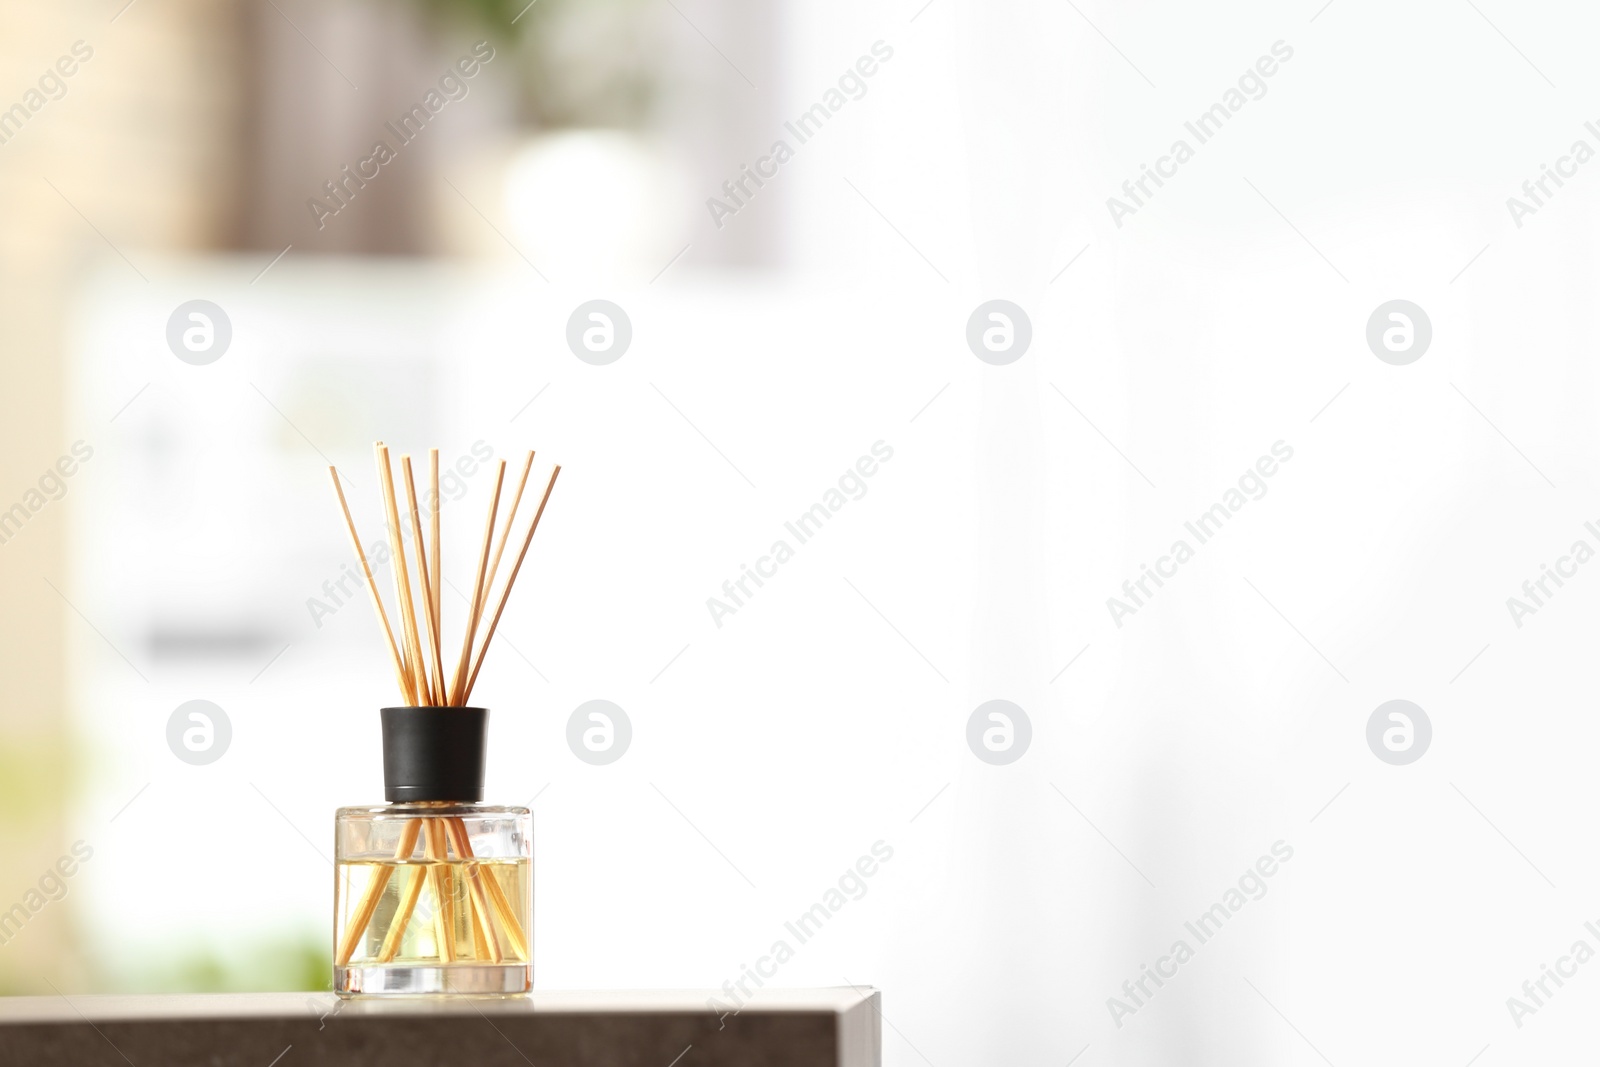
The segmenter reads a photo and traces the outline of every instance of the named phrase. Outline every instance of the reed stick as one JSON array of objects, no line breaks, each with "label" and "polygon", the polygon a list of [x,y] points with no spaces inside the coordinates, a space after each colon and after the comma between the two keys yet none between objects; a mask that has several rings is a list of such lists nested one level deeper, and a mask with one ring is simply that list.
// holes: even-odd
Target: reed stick
[{"label": "reed stick", "polygon": [[427,699],[427,684],[410,585],[409,571],[406,561],[388,447],[379,441],[375,446],[378,473],[388,519],[389,536],[394,560],[394,578],[401,609],[403,637],[407,644],[407,658],[413,679],[415,696],[420,699]]},{"label": "reed stick", "polygon": [[384,608],[372,570],[364,551],[334,466],[328,468],[355,552],[362,566],[375,612],[380,622],[397,674],[402,694],[411,700],[411,685]]},{"label": "reed stick", "polygon": [[422,866],[406,867],[411,877],[405,888],[376,962],[385,963],[392,962],[397,954],[427,878],[427,868]]},{"label": "reed stick", "polygon": [[484,594],[484,584],[493,532],[506,469],[506,461],[500,460],[498,466],[497,477],[484,529],[475,584],[461,652],[451,690],[449,704],[456,706],[463,706],[467,679],[467,673],[476,629],[481,614]]},{"label": "reed stick", "polygon": [[431,862],[429,868],[434,892],[438,905],[435,914],[435,934],[441,962],[450,963],[456,959],[456,943],[454,934],[453,889],[449,876],[442,819],[423,819],[426,853]]},{"label": "reed stick", "polygon": [[[441,638],[443,634],[441,598],[442,559],[441,550],[441,519],[440,514],[442,501],[439,483],[439,450],[431,447],[429,451],[431,514],[431,558],[433,562],[432,582],[433,616],[435,631]],[[445,687],[441,661],[439,665],[439,686],[441,690]]]},{"label": "reed stick", "polygon": [[527,455],[510,508],[504,522],[498,543],[486,577],[485,590],[492,588],[511,530],[536,454],[530,450]]},{"label": "reed stick", "polygon": [[[469,889],[465,896],[468,916],[468,926],[472,936],[473,948],[473,959],[486,959],[489,955],[489,950],[485,935],[484,918]],[[457,858],[462,859],[470,854],[470,843],[465,854],[458,843],[458,827],[464,828],[463,821],[458,817],[450,817],[443,820],[447,844],[456,851]]]},{"label": "reed stick", "polygon": [[483,876],[478,863],[466,861],[473,854],[463,821],[452,817],[444,821],[447,832],[451,835],[458,857],[462,858],[471,900],[474,904],[476,917],[482,924],[485,943],[491,961],[496,963],[503,962],[503,953],[496,937],[491,908],[483,883]]},{"label": "reed stick", "polygon": [[[495,912],[499,913],[506,929],[505,936],[524,961],[529,958],[521,925],[514,913],[509,912],[509,907],[492,876],[483,875],[481,863],[468,863],[469,877],[480,878],[488,890],[496,911],[490,911],[481,894],[476,894],[476,904],[472,911],[474,942],[479,958],[490,957],[496,962],[500,962],[502,956],[495,939]],[[474,854],[464,820],[458,816],[446,820],[447,832],[459,858],[473,860]]]},{"label": "reed stick", "polygon": [[[430,705],[439,706],[443,697],[443,673],[438,626],[429,562],[421,524],[410,455],[402,455],[401,460],[415,549],[418,560],[418,575],[424,601],[426,629],[434,667],[428,687]],[[436,557],[432,567],[439,567]]]},{"label": "reed stick", "polygon": [[[503,963],[504,955],[494,922],[493,913],[490,909],[481,880],[482,876],[477,863],[464,861],[463,868],[473,906],[472,915],[475,933],[481,938],[489,960],[494,963]],[[478,938],[474,938],[475,947]]]},{"label": "reed stick", "polygon": [[[512,951],[524,960],[528,960],[528,938],[523,932],[522,925],[493,872],[485,872],[482,864],[468,864],[469,877],[477,877],[483,890],[490,898]],[[445,821],[456,856],[473,860],[472,839],[467,831],[466,821],[457,816]],[[482,909],[486,928],[493,926],[488,909]]]},{"label": "reed stick", "polygon": [[402,626],[401,668],[406,680],[405,692],[409,694],[408,701],[411,705],[418,705],[426,696],[416,693],[416,685],[413,672],[412,659],[404,638],[404,630]]},{"label": "reed stick", "polygon": [[525,961],[531,958],[527,944],[526,936],[513,908],[492,872],[482,872],[482,877],[503,929],[511,945],[512,950],[520,959]]},{"label": "reed stick", "polygon": [[512,571],[508,577],[490,625],[460,700],[463,705],[469,697],[473,686],[508,599],[511,589],[518,575],[561,469],[560,465],[555,465],[537,510],[531,522]]},{"label": "reed stick", "polygon": [[[379,865],[356,909],[355,915],[347,927],[335,961],[338,966],[347,965],[360,939],[365,932],[394,870],[391,865]],[[394,858],[397,863],[410,858],[415,849],[421,825],[419,820],[409,819],[402,827]]]},{"label": "reed stick", "polygon": [[511,951],[520,961],[527,962],[531,957],[526,941],[526,937],[511,905],[492,873],[484,872],[482,876],[492,902],[500,919],[501,925],[511,943]]},{"label": "reed stick", "polygon": [[474,959],[489,959],[489,950],[482,920],[475,908],[472,912],[472,920],[470,924],[474,954]]}]

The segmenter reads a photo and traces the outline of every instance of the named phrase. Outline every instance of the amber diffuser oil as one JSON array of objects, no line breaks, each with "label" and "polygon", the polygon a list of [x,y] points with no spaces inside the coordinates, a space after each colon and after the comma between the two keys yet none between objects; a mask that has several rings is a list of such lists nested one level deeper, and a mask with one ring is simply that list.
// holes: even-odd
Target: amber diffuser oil
[{"label": "amber diffuser oil", "polygon": [[336,988],[340,993],[519,993],[531,988],[529,809],[478,804],[413,804],[346,808],[339,810],[335,908]]}]

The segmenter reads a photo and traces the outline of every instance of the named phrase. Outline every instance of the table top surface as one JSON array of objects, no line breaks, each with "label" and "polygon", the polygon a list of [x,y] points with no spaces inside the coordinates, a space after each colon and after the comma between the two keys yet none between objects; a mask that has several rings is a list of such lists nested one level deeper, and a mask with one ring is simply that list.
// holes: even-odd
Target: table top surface
[{"label": "table top surface", "polygon": [[[539,990],[523,996],[499,997],[425,996],[339,999],[329,992],[141,995],[75,995],[0,997],[0,1025],[62,1022],[297,1017],[333,1012],[344,1018],[363,1015],[416,1016],[459,1014],[567,1015],[576,1014],[649,1015],[706,1012],[712,998],[730,1006],[734,1000],[721,990]],[[878,992],[868,985],[817,988],[763,989],[744,999],[742,1014],[786,1013],[843,1014],[866,1002]]]}]

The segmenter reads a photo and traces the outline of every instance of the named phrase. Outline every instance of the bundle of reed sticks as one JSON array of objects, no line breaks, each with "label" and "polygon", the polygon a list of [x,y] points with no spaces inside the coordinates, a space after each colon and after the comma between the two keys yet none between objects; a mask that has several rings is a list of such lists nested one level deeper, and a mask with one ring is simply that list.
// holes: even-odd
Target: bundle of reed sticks
[{"label": "bundle of reed sticks", "polygon": [[[429,450],[431,544],[426,547],[410,455],[400,455],[424,623],[419,627],[389,451],[382,441],[375,443],[376,464],[386,512],[400,631],[398,641],[358,534],[335,467],[328,468],[356,555],[362,566],[372,602],[387,643],[403,697],[410,706],[465,706],[561,469],[555,466],[524,537],[514,565],[497,598],[490,596],[536,454],[529,450],[491,561],[490,551],[507,469],[506,460],[498,461],[496,479],[482,536],[475,582],[459,656],[447,685],[440,594],[441,590],[439,450]],[[489,600],[497,603],[481,643],[473,650]]]},{"label": "bundle of reed sticks", "polygon": [[[500,460],[482,536],[463,640],[447,681],[440,595],[442,571],[438,449],[429,449],[430,539],[426,545],[410,455],[400,455],[422,618],[419,626],[418,597],[414,597],[389,450],[380,440],[374,447],[391,552],[399,636],[391,624],[334,466],[327,468],[390,653],[402,696],[409,706],[465,707],[561,468],[555,465],[498,597],[491,594],[536,455],[529,451],[491,558],[507,465]],[[406,820],[394,857],[397,862],[411,859],[421,836],[428,864],[413,869],[377,961],[392,962],[427,877],[435,896],[435,939],[443,963],[457,960],[451,875],[443,866],[452,852],[464,864],[473,943],[470,959],[501,963],[508,948],[521,960],[528,960],[526,938],[515,913],[495,878],[470,861],[474,852],[464,822],[459,818],[421,818]],[[336,964],[346,966],[370,922],[395,868],[386,864],[377,868],[337,949]],[[496,605],[485,630],[482,619],[491,600]]]}]

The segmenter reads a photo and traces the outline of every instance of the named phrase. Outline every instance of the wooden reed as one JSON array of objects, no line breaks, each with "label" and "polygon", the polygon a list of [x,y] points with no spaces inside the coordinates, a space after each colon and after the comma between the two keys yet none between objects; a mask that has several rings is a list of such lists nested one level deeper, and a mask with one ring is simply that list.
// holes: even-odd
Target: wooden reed
[{"label": "wooden reed", "polygon": [[[482,923],[482,934],[492,962],[502,962],[503,954],[496,937],[490,907],[483,884],[484,878],[476,863],[464,863],[464,869],[475,920]],[[458,856],[465,860],[472,852],[462,820],[451,818],[440,821],[452,840]]]},{"label": "wooden reed", "polygon": [[497,477],[484,530],[473,594],[461,652],[451,690],[449,704],[463,707],[466,677],[476,628],[481,615],[485,579],[495,520],[504,480],[506,464],[503,459],[498,465]]},{"label": "wooden reed", "polygon": [[428,876],[426,866],[412,866],[405,869],[410,877],[377,959],[380,964],[392,962],[397,954],[423,888]]},{"label": "wooden reed", "polygon": [[375,612],[381,624],[395,667],[402,694],[411,699],[411,683],[406,671],[383,605],[372,570],[363,548],[341,486],[336,468],[330,465],[328,469],[350,536],[353,548],[362,566]]},{"label": "wooden reed", "polygon": [[533,518],[512,571],[507,580],[484,641],[461,699],[462,705],[469,696],[509,596],[512,587],[518,575],[562,467],[555,465],[538,508]]},{"label": "wooden reed", "polygon": [[[432,577],[432,591],[435,633],[443,637],[441,599],[442,556],[441,551],[441,498],[439,480],[439,449],[429,448],[431,528],[431,557],[434,562]],[[440,689],[443,687],[442,661],[439,668]]]},{"label": "wooden reed", "polygon": [[526,458],[510,508],[505,519],[497,546],[486,577],[485,590],[492,588],[511,530],[533,463],[535,455],[534,451],[529,451]]},{"label": "wooden reed", "polygon": [[[413,534],[413,540],[418,561],[418,577],[423,596],[426,616],[426,627],[434,670],[428,685],[429,701],[430,705],[438,705],[442,698],[443,673],[437,615],[435,608],[433,584],[430,578],[430,565],[424,542],[410,456],[402,455],[401,461]],[[438,562],[436,557],[432,567],[437,570]]]},{"label": "wooden reed", "polygon": [[421,820],[425,825],[423,830],[427,858],[431,861],[429,869],[437,906],[435,913],[435,931],[436,943],[440,948],[440,960],[453,963],[457,954],[454,932],[453,890],[446,860],[445,837],[440,819],[429,818]]},{"label": "wooden reed", "polygon": [[413,692],[417,700],[427,700],[427,684],[411,591],[388,448],[380,441],[375,447],[378,473],[388,519],[388,531],[394,562],[394,576],[402,619],[402,637],[406,645],[406,658],[413,680]]},{"label": "wooden reed", "polygon": [[[355,916],[346,929],[345,937],[339,948],[335,961],[338,966],[345,966],[352,956],[356,945],[365,931],[395,869],[387,864],[379,867],[357,907]],[[409,858],[414,852],[421,827],[420,820],[406,820],[402,827],[394,858],[397,863]]]}]

